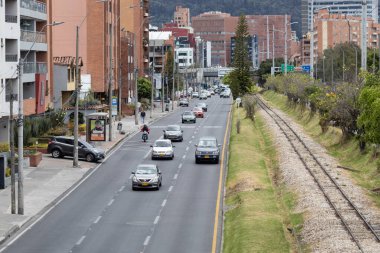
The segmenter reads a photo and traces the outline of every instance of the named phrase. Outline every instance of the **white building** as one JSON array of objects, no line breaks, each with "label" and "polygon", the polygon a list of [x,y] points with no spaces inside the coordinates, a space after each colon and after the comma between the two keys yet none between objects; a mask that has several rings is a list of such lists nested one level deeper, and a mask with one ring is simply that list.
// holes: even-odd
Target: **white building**
[{"label": "white building", "polygon": [[[362,12],[362,0],[302,0],[302,11],[301,9],[302,15],[302,34],[306,34],[307,32],[311,30],[310,23],[311,25],[311,12],[312,2],[314,7],[315,13],[317,9],[324,8],[328,8],[330,13],[339,14],[344,14],[356,16],[361,16]],[[378,0],[367,0],[367,15],[375,20],[379,20],[379,7]]]},{"label": "white building", "polygon": [[194,49],[190,47],[185,47],[187,48],[176,48],[175,51],[175,62],[178,63],[178,67],[181,69],[189,67],[194,64]]},{"label": "white building", "polygon": [[198,66],[202,68],[207,68],[211,67],[211,41],[206,41],[202,40],[199,36],[195,38],[196,44],[196,51],[195,55],[196,61],[195,59],[197,66]]},{"label": "white building", "polygon": [[17,79],[18,72],[17,70],[18,60],[20,56],[19,52],[20,44],[20,4],[18,0],[2,0],[0,6],[0,142],[9,142],[9,126],[10,104],[11,93],[13,93],[14,107],[14,114],[18,114],[18,104],[17,100],[18,88],[18,77]]}]

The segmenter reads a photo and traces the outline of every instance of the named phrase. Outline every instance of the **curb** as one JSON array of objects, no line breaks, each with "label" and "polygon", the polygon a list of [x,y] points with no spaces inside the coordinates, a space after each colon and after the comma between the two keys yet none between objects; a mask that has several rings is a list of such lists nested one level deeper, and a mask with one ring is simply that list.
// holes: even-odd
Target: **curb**
[{"label": "curb", "polygon": [[[57,197],[52,201],[44,207],[36,214],[25,219],[25,221],[21,221],[22,225],[13,225],[5,234],[5,235],[0,237],[0,247],[11,237],[21,230],[22,228],[26,227],[34,222],[47,212],[51,208],[59,202],[66,195],[74,188],[79,185],[82,181],[84,179],[92,172],[97,168],[103,164],[100,163],[94,167],[89,169],[73,184]],[[115,143],[106,153],[107,154],[111,153],[122,142],[135,135],[140,131],[136,130],[128,133],[122,138]],[[167,113],[161,117],[156,118],[149,122],[149,124],[155,123],[156,121],[160,120],[165,117],[170,115],[175,112],[177,108],[172,111]],[[1,253],[1,248],[0,251]]]}]

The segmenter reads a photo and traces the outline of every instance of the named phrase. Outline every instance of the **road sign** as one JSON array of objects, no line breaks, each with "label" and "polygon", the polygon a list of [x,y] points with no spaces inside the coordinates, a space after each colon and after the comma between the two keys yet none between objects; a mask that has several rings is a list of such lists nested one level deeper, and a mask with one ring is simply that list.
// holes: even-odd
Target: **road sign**
[{"label": "road sign", "polygon": [[116,116],[118,112],[118,105],[117,107],[118,103],[118,98],[115,96],[113,96],[112,99],[112,105],[111,109],[112,111],[112,116]]},{"label": "road sign", "polygon": [[[293,72],[294,70],[294,65],[287,65],[287,72]],[[285,64],[281,64],[281,72],[285,72]]]},{"label": "road sign", "polygon": [[311,70],[311,66],[309,65],[303,65],[301,66],[303,71],[306,72],[310,72]]}]

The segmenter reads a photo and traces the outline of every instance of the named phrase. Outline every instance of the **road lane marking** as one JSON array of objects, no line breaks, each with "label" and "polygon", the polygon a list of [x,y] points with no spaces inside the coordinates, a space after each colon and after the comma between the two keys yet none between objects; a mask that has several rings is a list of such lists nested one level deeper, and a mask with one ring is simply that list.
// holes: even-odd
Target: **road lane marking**
[{"label": "road lane marking", "polygon": [[189,147],[186,147],[186,151],[190,150],[189,149]]},{"label": "road lane marking", "polygon": [[114,200],[115,199],[111,199],[111,201],[106,205],[111,206],[113,204]]},{"label": "road lane marking", "polygon": [[[125,186],[122,186],[119,190],[119,192],[122,192],[125,188]],[[131,176],[132,176],[132,175],[131,174]],[[130,178],[131,180],[131,177]]]},{"label": "road lane marking", "polygon": [[186,157],[186,155],[182,155],[184,156],[181,158],[185,159]]},{"label": "road lane marking", "polygon": [[230,122],[231,110],[231,106],[229,111],[228,116],[225,133],[224,138],[222,153],[221,157],[220,168],[219,175],[220,173],[219,180],[218,191],[217,196],[215,212],[215,216],[213,232],[212,248],[211,253],[216,253],[217,245],[217,241],[218,227],[219,217],[220,201],[222,188],[223,180],[223,172],[224,162],[225,150],[227,145],[227,139]]},{"label": "road lane marking", "polygon": [[145,159],[148,157],[151,151],[150,149],[145,155],[144,158]]},{"label": "road lane marking", "polygon": [[160,218],[160,216],[156,216],[156,217],[154,221],[155,226],[158,222]]},{"label": "road lane marking", "polygon": [[183,165],[181,162],[178,167],[178,169],[181,169]]},{"label": "road lane marking", "polygon": [[189,143],[190,144],[193,142],[190,140]]},{"label": "road lane marking", "polygon": [[173,178],[175,181],[178,177],[178,174],[175,174]]},{"label": "road lane marking", "polygon": [[194,139],[195,137],[193,134],[192,138]]},{"label": "road lane marking", "polygon": [[168,190],[170,193],[172,191],[173,187],[174,186],[170,186]]},{"label": "road lane marking", "polygon": [[99,222],[102,217],[103,216],[98,216],[96,220],[93,222],[96,224]]},{"label": "road lane marking", "polygon": [[167,203],[167,199],[166,199],[162,202],[161,206],[164,207],[166,204]]},{"label": "road lane marking", "polygon": [[86,237],[87,236],[82,236],[77,242],[76,244],[77,246],[81,244],[84,240]]},{"label": "road lane marking", "polygon": [[149,244],[150,236],[147,236],[145,240],[143,245],[146,246]]}]

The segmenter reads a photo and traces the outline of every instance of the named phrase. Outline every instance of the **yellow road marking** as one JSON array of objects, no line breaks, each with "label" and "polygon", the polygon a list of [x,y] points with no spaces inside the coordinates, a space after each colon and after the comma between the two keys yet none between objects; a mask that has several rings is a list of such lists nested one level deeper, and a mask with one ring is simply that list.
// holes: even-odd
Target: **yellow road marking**
[{"label": "yellow road marking", "polygon": [[217,237],[218,227],[219,215],[220,201],[222,188],[223,178],[223,174],[224,160],[226,145],[228,132],[230,124],[230,121],[231,107],[229,111],[227,125],[224,138],[220,168],[220,173],[218,190],[216,206],[215,213],[214,229],[213,234],[212,249],[211,253],[216,253],[217,243]]}]

